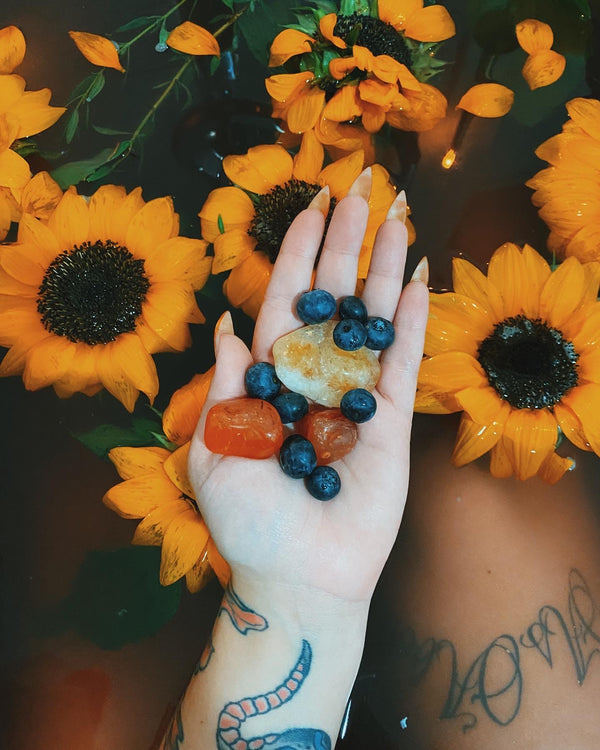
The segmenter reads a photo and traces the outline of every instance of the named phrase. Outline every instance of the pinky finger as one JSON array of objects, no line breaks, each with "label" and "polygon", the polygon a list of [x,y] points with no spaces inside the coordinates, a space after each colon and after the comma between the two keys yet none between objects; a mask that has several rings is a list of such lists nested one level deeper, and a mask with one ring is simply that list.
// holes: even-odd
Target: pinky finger
[{"label": "pinky finger", "polygon": [[411,280],[402,292],[394,319],[396,337],[393,345],[383,353],[381,361],[382,369],[377,388],[381,395],[389,400],[402,415],[408,417],[412,414],[418,374],[422,358],[429,303],[429,293],[427,285],[428,268],[426,257],[417,266]]}]

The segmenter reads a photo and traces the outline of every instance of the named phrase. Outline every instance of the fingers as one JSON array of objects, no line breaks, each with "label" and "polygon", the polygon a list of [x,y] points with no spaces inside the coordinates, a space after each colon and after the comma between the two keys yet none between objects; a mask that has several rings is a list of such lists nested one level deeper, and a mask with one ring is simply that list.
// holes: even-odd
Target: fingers
[{"label": "fingers", "polygon": [[376,315],[392,320],[395,314],[402,288],[407,249],[407,232],[404,223],[396,217],[398,206],[406,208],[406,201],[403,190],[395,200],[386,220],[378,230],[362,297],[370,315]]},{"label": "fingers", "polygon": [[294,313],[294,301],[297,296],[310,288],[314,264],[322,238],[325,222],[322,211],[310,207],[295,218],[286,234],[275,265],[256,324],[252,349],[253,357],[258,361],[268,361],[271,357],[271,349],[275,340],[303,324]]},{"label": "fingers", "polygon": [[429,292],[426,284],[428,272],[425,257],[415,270],[413,277],[402,293],[394,319],[396,337],[392,346],[383,352],[381,360],[382,370],[377,388],[380,394],[391,401],[402,417],[410,420],[412,415],[417,378],[422,358],[429,303]]}]

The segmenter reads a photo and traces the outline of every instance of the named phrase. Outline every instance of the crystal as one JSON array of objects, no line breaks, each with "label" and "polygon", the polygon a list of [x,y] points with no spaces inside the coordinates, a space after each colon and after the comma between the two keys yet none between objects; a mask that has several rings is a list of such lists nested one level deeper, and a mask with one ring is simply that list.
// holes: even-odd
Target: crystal
[{"label": "crystal", "polygon": [[217,403],[209,410],[205,426],[204,439],[207,448],[214,453],[260,459],[268,458],[278,451],[283,441],[283,427],[277,410],[267,401],[251,398],[236,398]]},{"label": "crystal", "polygon": [[273,354],[276,371],[279,378],[289,390],[297,392],[322,405],[332,407],[339,406],[341,398],[347,390],[358,388],[373,389],[379,379],[380,367],[377,357],[373,352],[364,347],[355,351],[343,351],[334,344],[332,334],[337,321],[330,320],[323,323],[304,326],[278,339],[273,346]]},{"label": "crystal", "polygon": [[338,408],[311,411],[296,424],[297,432],[308,439],[312,444],[316,452],[318,465],[325,465],[342,458],[352,450],[358,438],[358,429],[355,423],[345,417]]}]

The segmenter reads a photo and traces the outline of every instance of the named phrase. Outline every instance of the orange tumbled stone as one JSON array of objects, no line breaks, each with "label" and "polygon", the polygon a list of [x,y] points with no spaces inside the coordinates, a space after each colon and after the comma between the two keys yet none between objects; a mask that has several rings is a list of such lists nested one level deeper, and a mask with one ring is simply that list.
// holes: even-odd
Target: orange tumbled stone
[{"label": "orange tumbled stone", "polygon": [[283,441],[283,427],[277,410],[267,401],[253,398],[236,398],[217,403],[208,412],[205,426],[204,441],[207,448],[214,453],[258,459],[268,458],[278,451]]},{"label": "orange tumbled stone", "polygon": [[310,412],[296,424],[297,432],[307,438],[312,443],[316,453],[318,465],[325,465],[342,458],[352,450],[358,438],[358,429],[355,423],[345,417],[339,409],[325,409]]}]

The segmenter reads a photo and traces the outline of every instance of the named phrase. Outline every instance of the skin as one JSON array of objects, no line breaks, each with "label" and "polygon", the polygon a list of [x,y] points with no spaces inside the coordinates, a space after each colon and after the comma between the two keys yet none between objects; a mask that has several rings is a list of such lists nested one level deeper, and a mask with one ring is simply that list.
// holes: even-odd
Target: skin
[{"label": "skin", "polygon": [[[399,219],[389,218],[379,230],[363,298],[370,313],[394,320],[396,342],[381,356],[382,374],[374,394],[379,405],[375,418],[359,426],[359,440],[348,458],[336,463],[343,489],[333,501],[322,503],[309,495],[302,481],[291,479],[282,473],[276,458],[252,460],[209,453],[202,440],[207,409],[222,400],[244,395],[244,370],[255,361],[270,361],[273,341],[302,325],[292,310],[297,295],[310,287],[314,261],[325,229],[322,211],[310,207],[296,218],[284,240],[257,324],[251,352],[234,333],[226,316],[216,335],[217,368],[191,447],[189,469],[199,506],[219,548],[230,564],[236,601],[263,620],[266,627],[240,627],[222,607],[213,631],[211,658],[195,671],[163,748],[217,747],[216,726],[226,703],[264,694],[278,686],[296,664],[304,641],[310,645],[312,657],[304,683],[284,705],[244,722],[239,731],[245,739],[301,730],[314,742],[325,733],[333,745],[361,657],[368,611],[374,589],[397,534],[406,500],[412,409],[427,317],[428,291],[423,281],[412,281],[402,290],[407,232]],[[354,293],[358,255],[369,211],[365,198],[353,193],[337,204],[316,272],[315,286],[329,290],[336,298]]]}]

